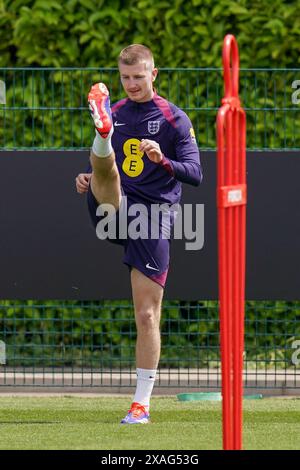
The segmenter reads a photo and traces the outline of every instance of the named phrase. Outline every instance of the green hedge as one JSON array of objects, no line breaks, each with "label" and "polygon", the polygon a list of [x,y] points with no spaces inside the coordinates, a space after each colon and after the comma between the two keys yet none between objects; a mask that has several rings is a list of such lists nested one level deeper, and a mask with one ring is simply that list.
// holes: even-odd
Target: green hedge
[{"label": "green hedge", "polygon": [[[134,42],[143,42],[153,49],[159,68],[221,67],[222,45],[225,33],[235,33],[239,46],[241,67],[246,68],[266,67],[267,71],[241,71],[241,99],[247,110],[247,148],[300,148],[299,121],[298,106],[292,104],[292,83],[300,77],[297,71],[275,71],[275,67],[286,68],[300,67],[298,48],[300,29],[300,18],[298,14],[298,2],[261,0],[199,0],[166,2],[162,0],[67,0],[63,3],[53,0],[1,0],[0,5],[0,67],[97,67],[96,71],[17,71],[0,70],[0,78],[7,83],[7,109],[1,113],[0,148],[88,148],[90,143],[92,132],[87,110],[86,97],[92,83],[103,79],[110,86],[113,102],[121,96],[117,73],[102,71],[110,67],[115,67],[118,54],[123,47]],[[215,118],[223,93],[223,85],[220,70],[175,72],[161,70],[157,86],[160,93],[188,112],[196,129],[197,139],[201,148],[215,148]]]},{"label": "green hedge", "polygon": [[242,67],[297,67],[300,63],[298,49],[300,30],[299,3],[295,1],[283,0],[238,0],[175,0],[171,2],[160,0],[68,0],[61,2],[54,0],[1,0],[0,5],[0,66],[92,66],[107,67],[116,65],[116,58],[121,48],[131,43],[144,43],[152,47],[160,67],[221,67],[221,50],[223,38],[228,32],[236,35],[239,44]]}]

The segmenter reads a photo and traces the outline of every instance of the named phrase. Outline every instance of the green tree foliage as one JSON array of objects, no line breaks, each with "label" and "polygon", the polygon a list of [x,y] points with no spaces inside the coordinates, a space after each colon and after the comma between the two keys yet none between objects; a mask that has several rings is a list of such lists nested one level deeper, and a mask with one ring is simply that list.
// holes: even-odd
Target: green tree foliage
[{"label": "green tree foliage", "polygon": [[[187,111],[194,125],[199,146],[205,148],[215,148],[215,117],[223,92],[222,76],[219,70],[186,71],[187,68],[221,67],[222,43],[226,33],[234,33],[238,41],[241,67],[291,68],[299,66],[298,39],[300,32],[300,20],[297,14],[298,2],[283,0],[237,0],[176,0],[169,2],[162,0],[67,0],[63,3],[56,0],[0,0],[0,67],[55,67],[55,71],[23,70],[0,71],[0,78],[7,83],[7,108],[3,115],[3,124],[0,128],[0,146],[4,148],[85,148],[90,145],[91,129],[86,103],[87,91],[95,81],[105,80],[109,87],[113,102],[121,97],[117,70],[109,74],[99,70],[115,66],[120,49],[131,43],[145,43],[153,49],[157,64],[160,68],[181,67],[181,72],[160,70],[156,88],[165,97]],[[247,109],[247,148],[300,148],[300,137],[297,132],[299,114],[291,99],[293,81],[298,78],[294,71],[285,72],[273,70],[255,72],[243,70],[240,74],[240,91],[243,104]],[[83,67],[84,71],[60,71],[58,67]],[[89,67],[97,68],[96,72],[88,72]]]},{"label": "green tree foliage", "polygon": [[298,49],[300,30],[299,1],[285,0],[189,0],[175,0],[171,2],[162,0],[67,0],[63,2],[56,0],[0,0],[0,66],[93,66],[106,67],[115,65],[117,55],[122,48],[131,43],[144,43],[153,48],[159,67],[208,67],[221,65],[221,52],[223,37],[228,33],[235,34],[239,44],[242,67],[299,67],[300,59]]}]

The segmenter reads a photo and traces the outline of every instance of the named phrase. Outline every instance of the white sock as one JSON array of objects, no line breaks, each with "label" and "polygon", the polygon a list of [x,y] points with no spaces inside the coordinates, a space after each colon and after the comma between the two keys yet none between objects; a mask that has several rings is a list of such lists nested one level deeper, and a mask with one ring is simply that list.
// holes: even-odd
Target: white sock
[{"label": "white sock", "polygon": [[137,402],[145,407],[148,412],[150,404],[150,399],[154,384],[157,370],[146,369],[142,369],[138,368],[136,369],[137,377],[137,383],[136,390],[133,402]]},{"label": "white sock", "polygon": [[92,150],[95,155],[100,158],[104,158],[109,156],[113,151],[113,149],[111,143],[111,137],[113,133],[113,125],[111,129],[111,130],[106,138],[102,138],[96,130],[96,135],[93,143]]}]

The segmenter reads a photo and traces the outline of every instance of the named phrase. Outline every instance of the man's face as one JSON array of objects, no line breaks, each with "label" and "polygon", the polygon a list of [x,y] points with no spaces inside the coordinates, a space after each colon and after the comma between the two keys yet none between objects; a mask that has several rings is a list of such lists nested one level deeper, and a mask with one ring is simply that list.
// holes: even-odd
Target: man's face
[{"label": "man's face", "polygon": [[119,70],[122,84],[125,91],[129,98],[133,101],[140,103],[150,101],[153,97],[153,82],[158,72],[156,68],[152,69],[151,64],[149,63],[142,62],[134,65],[127,65],[120,63],[119,66]]}]

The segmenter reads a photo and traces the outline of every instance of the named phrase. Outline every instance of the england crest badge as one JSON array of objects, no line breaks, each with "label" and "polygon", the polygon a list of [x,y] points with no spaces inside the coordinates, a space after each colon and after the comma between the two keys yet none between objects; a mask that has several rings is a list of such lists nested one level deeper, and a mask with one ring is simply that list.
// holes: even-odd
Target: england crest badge
[{"label": "england crest badge", "polygon": [[148,121],[148,132],[153,135],[158,133],[160,128],[160,121]]}]

